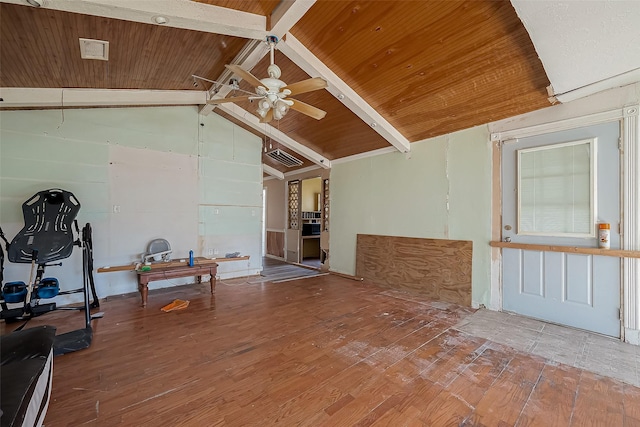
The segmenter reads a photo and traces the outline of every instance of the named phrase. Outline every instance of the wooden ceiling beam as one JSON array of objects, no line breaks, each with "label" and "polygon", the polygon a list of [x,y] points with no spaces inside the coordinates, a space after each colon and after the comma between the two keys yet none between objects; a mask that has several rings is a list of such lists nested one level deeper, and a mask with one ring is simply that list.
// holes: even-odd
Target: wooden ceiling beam
[{"label": "wooden ceiling beam", "polygon": [[264,172],[280,180],[284,180],[285,176],[283,173],[276,169],[270,166],[263,163],[263,172]]},{"label": "wooden ceiling beam", "polygon": [[275,35],[281,40],[290,30],[307,12],[314,4],[317,0],[282,0],[274,11],[270,17],[270,34]]},{"label": "wooden ceiling beam", "polygon": [[[166,21],[165,26],[253,39],[263,40],[268,35],[267,28],[267,18],[264,16],[216,6],[185,0],[49,0],[45,0],[43,8],[88,15],[98,16],[157,25],[156,17],[163,17]],[[0,2],[16,4],[24,6],[26,2],[22,0],[0,0]]]},{"label": "wooden ceiling beam", "polygon": [[0,88],[0,109],[25,108],[47,108],[77,107],[122,106],[182,105],[196,105],[206,102],[206,92],[169,90],[105,89],[59,88]]},{"label": "wooden ceiling beam", "polygon": [[289,32],[278,45],[278,49],[312,77],[324,77],[328,83],[328,91],[339,100],[399,151],[407,154],[410,150],[410,142],[380,114],[372,107],[349,86]]},{"label": "wooden ceiling beam", "polygon": [[288,178],[292,176],[301,174],[309,172],[320,169],[320,167],[316,165],[312,165],[314,166],[304,167],[306,168],[297,169],[290,171],[284,173],[284,178]]},{"label": "wooden ceiling beam", "polygon": [[260,123],[258,117],[252,114],[233,103],[217,105],[219,109],[264,135],[269,137],[280,144],[305,157],[322,168],[327,169],[331,168],[331,161],[325,157],[314,151],[290,137],[283,132],[268,124]]}]

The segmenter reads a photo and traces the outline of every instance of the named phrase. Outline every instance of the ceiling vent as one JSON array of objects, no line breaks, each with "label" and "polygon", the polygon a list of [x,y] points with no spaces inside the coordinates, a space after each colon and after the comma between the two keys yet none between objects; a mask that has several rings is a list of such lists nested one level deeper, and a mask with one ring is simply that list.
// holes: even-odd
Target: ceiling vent
[{"label": "ceiling vent", "polygon": [[293,156],[286,152],[278,149],[266,153],[266,155],[276,161],[288,167],[299,166],[303,164],[303,161]]},{"label": "ceiling vent", "polygon": [[79,38],[81,57],[83,59],[87,59],[102,60],[107,61],[109,56],[109,42],[107,41],[89,39]]}]

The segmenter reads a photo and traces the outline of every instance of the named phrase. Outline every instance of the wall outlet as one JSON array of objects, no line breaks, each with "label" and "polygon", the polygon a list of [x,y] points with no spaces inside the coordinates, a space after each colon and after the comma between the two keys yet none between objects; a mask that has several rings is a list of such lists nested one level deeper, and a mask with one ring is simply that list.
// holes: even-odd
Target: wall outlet
[{"label": "wall outlet", "polygon": [[219,253],[218,249],[213,249],[213,253],[214,255],[218,255]]},{"label": "wall outlet", "polygon": [[212,255],[214,254],[214,250],[212,249],[208,249],[208,255]]},{"label": "wall outlet", "polygon": [[120,213],[121,210],[121,206],[119,205],[113,205],[113,213]]}]

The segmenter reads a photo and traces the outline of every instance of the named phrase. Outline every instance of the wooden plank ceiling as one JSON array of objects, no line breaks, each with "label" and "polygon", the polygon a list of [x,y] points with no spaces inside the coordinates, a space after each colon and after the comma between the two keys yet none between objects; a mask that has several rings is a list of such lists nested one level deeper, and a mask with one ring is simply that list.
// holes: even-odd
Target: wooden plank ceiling
[{"label": "wooden plank ceiling", "polygon": [[[224,64],[231,61],[247,41],[241,38],[106,18],[10,4],[0,4],[0,87],[135,89],[202,90],[193,87],[192,74],[207,76],[220,74],[224,69]],[[110,42],[109,61],[80,59],[79,38],[104,40]]]},{"label": "wooden plank ceiling", "polygon": [[[509,1],[479,0],[438,1],[342,1],[318,0],[290,32],[395,127],[403,135],[412,142],[546,107],[548,80],[527,33]],[[0,87],[9,87],[203,90],[202,85],[194,89],[191,74],[216,80],[247,42],[242,38],[4,3],[0,5]],[[390,146],[383,138],[327,91],[322,90],[295,97],[328,112],[326,118],[317,121],[292,110],[280,121],[271,124],[292,138],[331,160]],[[197,0],[202,3],[269,16],[280,1]],[[78,37],[110,41],[110,61],[81,60]],[[282,70],[282,81],[293,83],[310,77],[282,53],[276,52],[276,62]],[[266,76],[268,56],[250,71],[259,78]],[[247,101],[238,105],[253,113],[256,107]],[[244,83],[240,86],[246,90],[253,90]]]},{"label": "wooden plank ceiling", "polygon": [[318,1],[290,32],[412,142],[516,115],[549,106],[545,89],[549,82],[527,33],[509,1]]}]

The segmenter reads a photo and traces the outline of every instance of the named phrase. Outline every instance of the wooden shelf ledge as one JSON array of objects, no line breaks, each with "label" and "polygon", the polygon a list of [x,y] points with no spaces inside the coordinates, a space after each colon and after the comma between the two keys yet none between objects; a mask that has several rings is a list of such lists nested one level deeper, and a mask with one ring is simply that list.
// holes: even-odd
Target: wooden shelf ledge
[{"label": "wooden shelf ledge", "polygon": [[[221,262],[237,261],[244,260],[249,260],[251,256],[240,256],[242,257],[226,258],[215,258],[195,257],[194,262],[195,266],[217,264]],[[133,264],[126,265],[103,267],[97,269],[97,273],[125,271],[135,271],[136,263],[131,263]],[[185,265],[188,258],[180,258],[167,262],[159,262],[151,264],[151,268],[158,267],[162,267],[164,268]],[[179,260],[184,259],[184,262]]]},{"label": "wooden shelf ledge", "polygon": [[552,252],[570,253],[617,257],[624,258],[640,258],[640,251],[613,249],[608,249],[584,247],[532,244],[497,241],[491,241],[489,246],[493,247],[513,249],[517,249]]},{"label": "wooden shelf ledge", "polygon": [[215,258],[209,259],[212,261],[216,263],[223,262],[232,261],[249,260],[250,258],[250,256],[240,256],[242,257],[223,258]]}]

